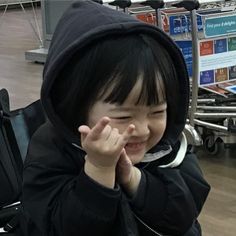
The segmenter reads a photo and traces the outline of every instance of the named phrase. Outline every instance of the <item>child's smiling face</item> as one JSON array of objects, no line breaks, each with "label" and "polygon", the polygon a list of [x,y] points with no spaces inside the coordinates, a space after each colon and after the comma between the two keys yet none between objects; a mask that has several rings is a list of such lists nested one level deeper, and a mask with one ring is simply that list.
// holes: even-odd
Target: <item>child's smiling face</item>
[{"label": "child's smiling face", "polygon": [[121,134],[127,128],[129,124],[135,124],[135,129],[132,136],[129,141],[125,147],[126,152],[133,164],[139,163],[143,158],[145,153],[157,144],[160,140],[165,132],[167,120],[167,104],[164,99],[160,104],[154,105],[136,104],[142,88],[142,81],[143,80],[139,79],[131,91],[129,95],[125,101],[122,105],[113,104],[109,103],[105,103],[102,99],[97,101],[91,108],[88,115],[88,125],[91,129],[102,117],[107,116],[111,119],[110,126],[118,129]]}]

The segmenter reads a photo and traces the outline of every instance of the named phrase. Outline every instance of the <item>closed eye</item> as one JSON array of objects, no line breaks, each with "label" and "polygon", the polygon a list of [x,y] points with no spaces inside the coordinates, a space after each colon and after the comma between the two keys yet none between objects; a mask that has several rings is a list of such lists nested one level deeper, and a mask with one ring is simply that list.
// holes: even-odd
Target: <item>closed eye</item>
[{"label": "closed eye", "polygon": [[166,110],[165,108],[164,110],[161,110],[150,113],[152,114],[150,115],[157,116],[165,114]]},{"label": "closed eye", "polygon": [[123,116],[121,117],[113,117],[113,119],[123,120],[132,118],[128,116]]},{"label": "closed eye", "polygon": [[158,114],[162,113],[166,111],[166,109],[162,110],[161,110],[153,112],[152,114]]}]

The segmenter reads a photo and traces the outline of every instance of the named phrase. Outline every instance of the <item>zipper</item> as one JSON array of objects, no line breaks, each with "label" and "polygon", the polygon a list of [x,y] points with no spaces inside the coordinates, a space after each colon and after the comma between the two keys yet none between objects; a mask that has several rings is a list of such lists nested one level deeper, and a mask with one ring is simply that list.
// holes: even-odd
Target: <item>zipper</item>
[{"label": "zipper", "polygon": [[153,233],[158,236],[170,236],[172,235],[167,235],[156,231],[149,226],[135,214],[133,212],[133,214],[138,221],[142,224],[149,230]]}]

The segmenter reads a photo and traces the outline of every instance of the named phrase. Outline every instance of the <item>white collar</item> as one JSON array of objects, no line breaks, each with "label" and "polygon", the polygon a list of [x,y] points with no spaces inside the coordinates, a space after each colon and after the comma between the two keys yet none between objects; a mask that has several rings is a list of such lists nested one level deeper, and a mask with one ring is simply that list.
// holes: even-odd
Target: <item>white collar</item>
[{"label": "white collar", "polygon": [[[173,168],[181,164],[185,156],[187,148],[187,140],[185,135],[182,131],[180,138],[180,147],[175,158],[172,162],[169,163],[164,165],[163,165],[158,166],[162,168],[166,168],[168,167]],[[172,151],[172,147],[170,145],[167,150],[162,150],[158,152],[154,153],[147,153],[145,154],[143,159],[141,162],[145,163],[154,161],[159,159],[167,155]]]},{"label": "white collar", "polygon": [[185,157],[187,149],[187,140],[185,135],[182,131],[180,138],[180,143],[181,141],[180,147],[174,160],[171,162],[165,165],[161,165],[158,167],[165,168],[173,168],[179,166],[181,164]]},{"label": "white collar", "polygon": [[167,155],[172,151],[172,147],[169,145],[167,150],[161,150],[155,153],[146,153],[144,156],[143,160],[141,162],[145,163],[147,162],[151,162],[159,159]]}]

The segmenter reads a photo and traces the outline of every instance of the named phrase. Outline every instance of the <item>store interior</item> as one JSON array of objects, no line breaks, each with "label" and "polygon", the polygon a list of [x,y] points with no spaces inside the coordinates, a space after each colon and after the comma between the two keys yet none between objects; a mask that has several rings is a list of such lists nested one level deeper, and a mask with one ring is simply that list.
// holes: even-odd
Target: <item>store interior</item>
[{"label": "store interior", "polygon": [[[39,37],[37,35],[37,27],[42,31],[42,15],[40,4],[34,4],[34,10],[30,4],[24,4],[24,10],[18,5],[12,6],[5,10],[4,6],[0,6],[0,89],[5,88],[9,92],[10,100],[10,106],[12,110],[24,107],[40,98],[40,87],[42,83],[42,73],[44,64],[40,62],[26,60],[25,56],[27,51],[42,47],[41,43],[39,38],[43,37],[41,32]],[[234,236],[236,231],[236,143],[233,142],[228,145],[224,145],[216,154],[210,153],[201,145],[194,149],[197,154],[204,176],[211,186],[211,191],[202,211],[199,218],[204,236]],[[34,22],[36,18],[38,25]]]}]

